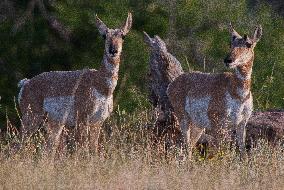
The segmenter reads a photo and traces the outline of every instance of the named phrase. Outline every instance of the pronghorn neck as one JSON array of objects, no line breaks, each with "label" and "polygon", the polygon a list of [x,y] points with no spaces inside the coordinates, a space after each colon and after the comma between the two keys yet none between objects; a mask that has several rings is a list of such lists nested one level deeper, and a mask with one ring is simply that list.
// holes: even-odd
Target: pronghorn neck
[{"label": "pronghorn neck", "polygon": [[117,84],[118,76],[119,69],[120,57],[116,58],[110,58],[106,55],[105,54],[102,62],[104,62],[99,70],[99,71],[106,82],[106,87],[110,89],[113,92]]},{"label": "pronghorn neck", "polygon": [[254,59],[254,57],[252,57],[248,62],[241,65],[235,68],[235,74],[236,78],[243,81],[246,80],[251,80],[252,70],[253,63]]},{"label": "pronghorn neck", "polygon": [[235,72],[233,76],[232,85],[230,85],[230,90],[232,95],[237,99],[244,101],[249,98],[250,95],[251,85],[252,65],[253,66],[254,57],[252,57],[248,62],[239,66],[235,68]]}]

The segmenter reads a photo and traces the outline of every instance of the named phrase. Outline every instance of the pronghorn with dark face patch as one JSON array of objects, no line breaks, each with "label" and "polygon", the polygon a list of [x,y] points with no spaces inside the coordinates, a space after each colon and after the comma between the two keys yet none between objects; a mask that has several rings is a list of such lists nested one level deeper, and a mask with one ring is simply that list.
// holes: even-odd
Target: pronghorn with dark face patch
[{"label": "pronghorn with dark face patch", "polygon": [[253,101],[251,91],[251,79],[254,56],[254,49],[262,34],[262,26],[256,27],[253,38],[249,38],[246,34],[243,38],[230,25],[231,41],[231,51],[224,61],[227,67],[235,69],[235,73],[219,73],[221,74],[194,72],[181,75],[173,82],[169,86],[167,91],[170,101],[179,120],[181,129],[183,133],[184,139],[191,149],[205,132],[215,138],[220,138],[220,131],[223,129],[229,129],[236,130],[236,137],[239,148],[242,153],[245,149],[245,136],[246,132],[245,127],[253,109]]},{"label": "pronghorn with dark face patch", "polygon": [[49,123],[48,129],[50,133],[47,145],[47,150],[53,150],[57,145],[64,125],[71,126],[82,124],[89,127],[89,131],[90,149],[97,150],[99,134],[101,125],[113,110],[113,93],[117,84],[120,59],[124,38],[131,28],[132,22],[132,16],[129,12],[125,25],[119,29],[110,29],[96,16],[96,25],[100,34],[105,38],[105,50],[101,68],[98,70],[92,69],[88,69],[73,71],[62,71],[48,72],[40,74],[31,79],[24,79],[19,84],[21,88],[20,93],[18,98],[21,111],[23,115],[22,120],[22,127],[21,131],[23,144],[38,128],[46,115]]}]

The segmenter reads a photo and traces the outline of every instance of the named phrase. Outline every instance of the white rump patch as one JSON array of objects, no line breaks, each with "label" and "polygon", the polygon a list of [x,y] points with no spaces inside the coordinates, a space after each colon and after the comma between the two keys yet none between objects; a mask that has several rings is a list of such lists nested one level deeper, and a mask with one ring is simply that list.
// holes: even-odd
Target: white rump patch
[{"label": "white rump patch", "polygon": [[44,111],[48,113],[49,117],[50,117],[55,120],[62,123],[63,124],[72,125],[70,126],[75,125],[75,116],[74,105],[75,97],[73,96],[58,96],[60,97],[55,97],[45,98],[43,103]]},{"label": "white rump patch", "polygon": [[208,116],[208,109],[210,98],[211,97],[196,98],[192,98],[187,96],[186,99],[185,110],[189,115],[190,118],[193,123],[194,124],[201,127],[207,128],[211,127],[210,122]]},{"label": "white rump patch", "polygon": [[20,88],[20,91],[18,95],[18,102],[20,105],[20,102],[22,98],[23,91],[25,86],[29,81],[30,80],[26,78],[22,80],[18,83],[18,87]]}]

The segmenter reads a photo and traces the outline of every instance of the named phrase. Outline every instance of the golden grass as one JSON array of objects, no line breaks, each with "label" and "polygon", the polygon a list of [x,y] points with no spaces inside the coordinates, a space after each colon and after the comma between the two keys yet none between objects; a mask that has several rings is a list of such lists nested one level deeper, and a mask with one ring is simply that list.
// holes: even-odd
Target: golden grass
[{"label": "golden grass", "polygon": [[233,150],[225,150],[211,159],[204,159],[195,154],[194,160],[180,161],[176,158],[177,150],[171,150],[166,158],[162,151],[161,147],[153,145],[149,133],[145,132],[145,125],[154,121],[149,116],[147,112],[139,112],[141,113],[128,116],[117,112],[110,120],[106,122],[105,127],[112,127],[112,132],[110,136],[104,135],[103,142],[104,148],[102,152],[103,156],[91,155],[84,149],[78,150],[71,155],[61,151],[54,161],[47,157],[43,156],[41,152],[40,134],[35,135],[31,141],[21,153],[14,155],[9,155],[9,144],[3,142],[1,146],[0,159],[0,189],[283,189],[284,185],[284,164],[283,147],[279,145],[275,147],[271,147],[264,141],[260,141],[257,146],[252,149],[248,157],[240,161],[238,154]]}]

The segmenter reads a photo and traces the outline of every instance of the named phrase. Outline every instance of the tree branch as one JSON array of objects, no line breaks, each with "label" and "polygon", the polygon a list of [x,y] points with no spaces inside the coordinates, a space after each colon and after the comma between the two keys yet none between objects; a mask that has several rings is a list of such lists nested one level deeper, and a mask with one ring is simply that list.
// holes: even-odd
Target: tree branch
[{"label": "tree branch", "polygon": [[32,17],[32,13],[34,9],[36,4],[36,0],[32,0],[28,3],[27,8],[27,9],[24,14],[24,15],[17,19],[13,27],[12,28],[12,33],[14,34],[18,32],[25,24],[28,19]]},{"label": "tree branch", "polygon": [[43,18],[47,21],[50,28],[58,34],[59,34],[60,37],[66,41],[70,41],[72,37],[72,34],[70,30],[66,27],[54,16],[49,15],[49,13],[47,11],[43,2],[43,0],[37,0],[37,4]]},{"label": "tree branch", "polygon": [[28,3],[27,8],[27,9],[22,17],[19,18],[15,23],[15,24],[12,29],[12,33],[17,33],[25,24],[28,19],[32,17],[32,13],[36,7],[37,6],[42,16],[47,22],[50,28],[54,31],[64,40],[69,42],[71,40],[72,36],[72,35],[71,31],[60,22],[56,17],[49,14],[44,4],[43,0],[32,0]]}]

